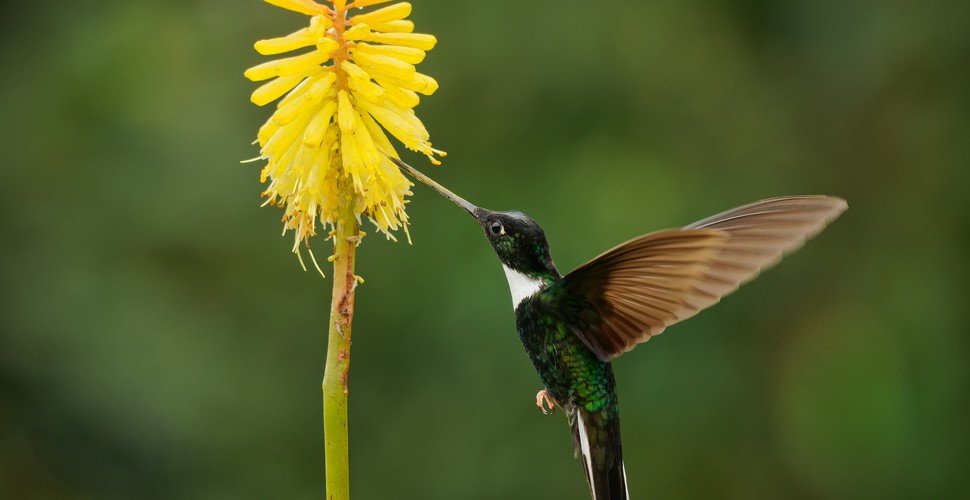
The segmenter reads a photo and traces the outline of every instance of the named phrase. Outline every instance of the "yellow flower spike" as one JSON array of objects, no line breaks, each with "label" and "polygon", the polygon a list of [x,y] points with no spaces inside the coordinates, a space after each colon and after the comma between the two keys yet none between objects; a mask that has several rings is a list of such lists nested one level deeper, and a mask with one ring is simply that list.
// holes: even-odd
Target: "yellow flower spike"
[{"label": "yellow flower spike", "polygon": [[412,8],[411,4],[406,2],[402,2],[366,13],[354,16],[349,21],[355,24],[364,23],[371,24],[389,22],[403,19],[410,15]]},{"label": "yellow flower spike", "polygon": [[410,3],[385,0],[331,1],[293,0],[266,0],[271,4],[310,16],[309,25],[286,36],[261,40],[253,45],[263,55],[294,53],[247,69],[244,76],[263,83],[252,95],[253,102],[260,105],[279,100],[271,118],[260,127],[256,139],[261,148],[259,158],[268,161],[261,173],[266,203],[284,208],[284,228],[295,232],[296,251],[317,231],[316,222],[328,229],[347,217],[348,206],[357,221],[368,216],[383,233],[407,227],[406,205],[412,184],[384,155],[398,156],[390,136],[433,159],[439,153],[431,147],[427,130],[412,110],[421,102],[418,94],[432,94],[438,83],[415,69],[436,42],[434,35],[413,33],[414,24],[405,18],[413,11]]}]

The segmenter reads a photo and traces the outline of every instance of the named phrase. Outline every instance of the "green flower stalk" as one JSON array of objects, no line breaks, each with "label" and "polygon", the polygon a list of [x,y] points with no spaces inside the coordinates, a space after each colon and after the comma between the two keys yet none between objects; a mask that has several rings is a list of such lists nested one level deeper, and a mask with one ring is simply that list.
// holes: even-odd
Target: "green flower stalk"
[{"label": "green flower stalk", "polygon": [[276,55],[299,50],[303,52],[260,64],[245,71],[246,78],[264,83],[252,93],[251,102],[262,106],[279,99],[274,113],[258,131],[259,159],[268,161],[261,173],[261,181],[269,184],[263,193],[265,204],[282,207],[284,230],[294,230],[293,250],[303,263],[300,246],[305,246],[319,271],[308,240],[317,233],[317,220],[333,240],[333,289],[326,366],[322,389],[326,460],[327,498],[334,500],[349,499],[349,479],[347,425],[348,381],[355,287],[363,281],[355,274],[355,251],[364,234],[359,227],[364,216],[389,238],[396,229],[407,231],[406,199],[412,185],[389,158],[400,158],[385,131],[412,150],[425,154],[435,165],[445,153],[430,147],[429,134],[412,109],[420,103],[419,94],[430,95],[439,87],[434,79],[415,70],[436,41],[433,35],[413,33],[414,24],[406,19],[412,8],[406,1],[367,11],[359,9],[390,2],[386,0],[331,1],[324,4],[308,0],[264,0],[270,4],[310,16],[310,25],[286,36],[255,42],[255,49],[262,55]]}]

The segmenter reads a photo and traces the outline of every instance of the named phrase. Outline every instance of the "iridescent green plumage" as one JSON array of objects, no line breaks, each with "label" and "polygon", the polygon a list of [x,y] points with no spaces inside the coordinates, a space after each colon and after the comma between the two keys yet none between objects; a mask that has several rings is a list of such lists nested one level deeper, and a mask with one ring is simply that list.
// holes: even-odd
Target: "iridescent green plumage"
[{"label": "iridescent green plumage", "polygon": [[546,389],[567,414],[573,434],[575,453],[583,456],[583,464],[594,499],[626,498],[626,479],[622,461],[622,451],[616,387],[611,363],[600,360],[573,331],[574,326],[567,323],[555,314],[556,293],[539,293],[522,301],[515,309],[516,323],[521,341]]}]

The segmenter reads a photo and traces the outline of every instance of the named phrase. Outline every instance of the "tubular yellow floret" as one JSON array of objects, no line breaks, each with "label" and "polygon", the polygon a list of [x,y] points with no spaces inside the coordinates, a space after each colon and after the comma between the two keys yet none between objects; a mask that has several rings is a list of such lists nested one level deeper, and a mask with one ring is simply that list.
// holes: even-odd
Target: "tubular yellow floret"
[{"label": "tubular yellow floret", "polygon": [[340,90],[338,93],[338,124],[342,132],[351,132],[355,129],[356,121],[354,118],[354,113],[353,106],[350,101],[348,93],[344,90]]},{"label": "tubular yellow floret", "polygon": [[390,22],[374,24],[371,28],[372,30],[387,33],[411,33],[414,29],[414,23],[408,20],[399,20],[397,21],[390,21]]},{"label": "tubular yellow floret", "polygon": [[376,54],[369,54],[365,52],[358,52],[355,56],[355,61],[370,73],[378,72],[389,75],[402,80],[409,80],[415,75],[416,71],[413,65],[396,58],[384,55]]},{"label": "tubular yellow floret", "polygon": [[302,80],[304,76],[296,75],[279,77],[261,86],[254,91],[251,96],[251,101],[258,106],[262,106],[280,97],[284,94],[288,92]]},{"label": "tubular yellow floret", "polygon": [[370,80],[370,75],[365,71],[358,66],[353,62],[349,61],[345,61],[340,64],[341,69],[343,69],[350,78],[363,81]]},{"label": "tubular yellow floret", "polygon": [[306,27],[288,36],[257,41],[254,46],[258,53],[265,55],[273,55],[283,53],[313,45],[316,41],[316,37],[314,37]]},{"label": "tubular yellow floret", "polygon": [[433,49],[437,40],[433,35],[416,33],[387,33],[371,32],[364,40],[393,45],[411,47],[427,51]]},{"label": "tubular yellow floret", "polygon": [[402,2],[389,6],[364,14],[356,15],[349,20],[355,24],[361,23],[374,24],[400,20],[410,15],[412,8],[411,4],[406,2]]},{"label": "tubular yellow floret", "polygon": [[425,51],[417,48],[386,45],[377,45],[360,42],[355,46],[354,54],[361,53],[387,56],[392,57],[411,64],[418,64],[423,61],[426,55]]},{"label": "tubular yellow floret", "polygon": [[419,96],[414,92],[410,90],[401,88],[390,84],[385,83],[383,86],[387,96],[396,105],[403,108],[414,108],[419,104],[420,100]]}]

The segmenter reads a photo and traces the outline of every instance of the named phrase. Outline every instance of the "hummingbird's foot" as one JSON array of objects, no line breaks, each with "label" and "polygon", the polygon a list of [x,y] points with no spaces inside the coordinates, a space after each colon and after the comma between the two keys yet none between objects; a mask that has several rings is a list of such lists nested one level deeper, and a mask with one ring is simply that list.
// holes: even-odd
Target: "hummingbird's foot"
[{"label": "hummingbird's foot", "polygon": [[[537,407],[541,410],[543,414],[551,414],[555,412],[555,401],[546,389],[543,389],[538,392],[536,396],[536,401]],[[548,411],[545,406],[545,405],[548,405]]]}]

